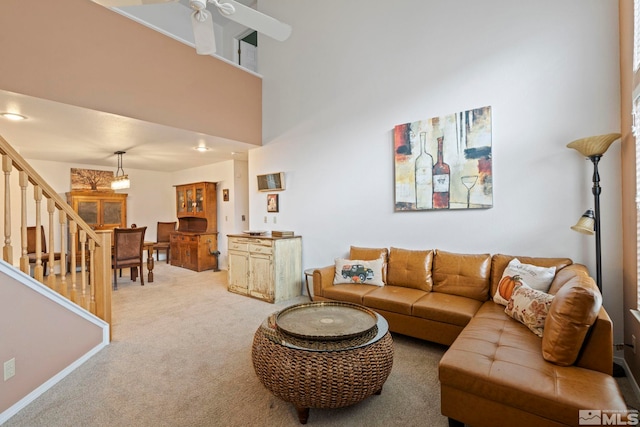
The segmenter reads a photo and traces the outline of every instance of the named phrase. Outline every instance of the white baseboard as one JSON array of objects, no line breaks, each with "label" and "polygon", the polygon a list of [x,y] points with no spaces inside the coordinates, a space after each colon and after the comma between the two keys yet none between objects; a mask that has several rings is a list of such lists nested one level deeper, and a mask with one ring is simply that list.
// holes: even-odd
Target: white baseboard
[{"label": "white baseboard", "polygon": [[98,345],[54,376],[16,403],[0,414],[0,426],[37,398],[84,363],[109,344],[108,342],[102,342]]}]

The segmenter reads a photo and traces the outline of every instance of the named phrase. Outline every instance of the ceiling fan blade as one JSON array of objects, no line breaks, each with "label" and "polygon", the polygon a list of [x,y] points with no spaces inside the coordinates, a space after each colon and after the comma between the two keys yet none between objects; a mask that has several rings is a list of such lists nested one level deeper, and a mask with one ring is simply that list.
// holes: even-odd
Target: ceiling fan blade
[{"label": "ceiling fan blade", "polygon": [[214,32],[212,15],[205,9],[195,11],[191,14],[191,18],[194,35],[194,41],[196,49],[196,53],[202,55],[209,55],[216,52],[215,36]]},{"label": "ceiling fan blade", "polygon": [[[292,30],[290,26],[258,11],[233,0],[220,0],[219,5],[230,4],[235,8],[235,12],[228,14],[222,12],[225,17],[238,23],[255,30],[278,41],[285,41],[290,35]],[[211,2],[215,4],[217,2]]]},{"label": "ceiling fan blade", "polygon": [[169,3],[179,1],[177,0],[92,0],[93,2],[109,8],[113,7],[117,7],[136,6],[148,4]]}]

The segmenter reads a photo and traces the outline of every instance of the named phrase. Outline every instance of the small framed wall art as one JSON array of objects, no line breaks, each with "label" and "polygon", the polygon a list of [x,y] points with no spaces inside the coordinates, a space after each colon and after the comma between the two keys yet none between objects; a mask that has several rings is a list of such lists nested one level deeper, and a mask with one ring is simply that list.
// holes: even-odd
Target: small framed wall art
[{"label": "small framed wall art", "polygon": [[114,179],[114,175],[112,171],[96,170],[91,169],[71,168],[71,191],[112,191],[111,187],[111,183]]},{"label": "small framed wall art", "polygon": [[268,194],[267,197],[267,212],[279,212],[279,207],[278,194]]},{"label": "small framed wall art", "polygon": [[224,189],[222,190],[223,194],[223,201],[228,202],[229,200],[229,189]]}]

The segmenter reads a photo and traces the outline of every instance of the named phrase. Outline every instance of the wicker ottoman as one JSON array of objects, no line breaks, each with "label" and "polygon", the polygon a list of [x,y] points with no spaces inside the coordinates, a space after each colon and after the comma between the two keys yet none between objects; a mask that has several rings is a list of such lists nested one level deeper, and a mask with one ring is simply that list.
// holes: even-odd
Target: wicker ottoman
[{"label": "wicker ottoman", "polygon": [[306,424],[310,408],[339,408],[357,403],[374,394],[379,394],[391,370],[393,362],[393,344],[386,320],[376,312],[377,320],[374,328],[362,335],[346,339],[330,340],[306,339],[289,335],[278,329],[276,322],[277,313],[268,318],[255,333],[252,350],[252,359],[256,374],[265,387],[278,397],[293,404],[297,410],[300,423]]}]

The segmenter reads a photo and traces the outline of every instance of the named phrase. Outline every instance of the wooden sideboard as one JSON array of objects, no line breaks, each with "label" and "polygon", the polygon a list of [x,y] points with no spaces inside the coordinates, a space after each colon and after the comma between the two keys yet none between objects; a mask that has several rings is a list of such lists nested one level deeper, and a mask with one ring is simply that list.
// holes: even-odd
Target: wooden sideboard
[{"label": "wooden sideboard", "polygon": [[178,220],[178,230],[171,233],[170,241],[171,265],[187,268],[198,272],[211,269],[217,270],[218,266],[217,247],[217,202],[216,183],[210,182],[197,182],[183,185],[176,185],[176,212]]},{"label": "wooden sideboard", "polygon": [[250,296],[273,303],[290,299],[301,294],[302,280],[302,260],[301,251],[302,245],[300,236],[284,237],[278,237],[239,235],[228,235],[228,291]]}]

